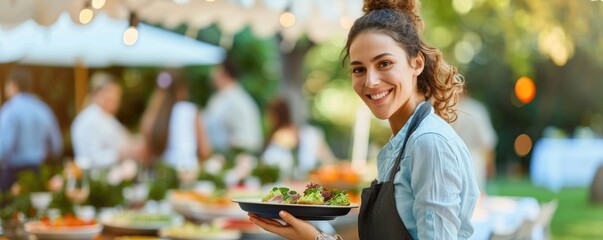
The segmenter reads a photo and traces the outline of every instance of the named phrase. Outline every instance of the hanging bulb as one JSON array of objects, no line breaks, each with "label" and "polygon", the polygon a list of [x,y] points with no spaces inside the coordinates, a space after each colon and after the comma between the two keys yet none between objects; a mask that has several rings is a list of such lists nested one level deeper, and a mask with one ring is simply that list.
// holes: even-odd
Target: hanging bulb
[{"label": "hanging bulb", "polygon": [[130,16],[130,24],[128,28],[124,31],[123,38],[123,42],[127,45],[131,45],[129,46],[136,44],[137,41],[139,36],[139,33],[137,29],[138,22],[138,18],[134,12],[132,12]]},{"label": "hanging bulb", "polygon": [[80,23],[85,24],[89,23],[92,20],[94,13],[90,8],[86,7],[87,8],[82,9],[79,14],[79,19]]},{"label": "hanging bulb", "polygon": [[284,27],[290,27],[294,25],[296,20],[294,14],[288,11],[285,12],[280,15],[280,24]]},{"label": "hanging bulb", "polygon": [[125,31],[123,36],[123,40],[126,45],[133,45],[137,42],[138,38],[138,31],[136,27],[132,26],[129,26]]},{"label": "hanging bulb", "polygon": [[107,0],[92,0],[92,3],[91,4],[94,9],[100,9],[105,5],[106,1]]}]

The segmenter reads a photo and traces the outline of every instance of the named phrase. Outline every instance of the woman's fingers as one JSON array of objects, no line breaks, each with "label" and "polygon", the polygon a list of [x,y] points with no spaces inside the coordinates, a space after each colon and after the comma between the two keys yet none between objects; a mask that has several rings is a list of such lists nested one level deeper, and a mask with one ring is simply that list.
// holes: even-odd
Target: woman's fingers
[{"label": "woman's fingers", "polygon": [[295,228],[301,227],[299,226],[302,224],[308,224],[304,221],[296,218],[294,216],[290,214],[285,211],[281,211],[280,210],[279,215],[283,221],[284,221]]},{"label": "woman's fingers", "polygon": [[295,237],[289,239],[315,239],[316,236],[320,234],[320,232],[313,225],[306,221],[297,218],[285,211],[279,211],[279,215],[290,227],[290,228],[295,230]]},{"label": "woman's fingers", "polygon": [[260,217],[256,215],[252,214],[248,214],[248,216],[251,218],[249,219],[254,218],[258,221],[261,221],[267,224],[269,224],[277,226],[284,226],[281,223],[273,219]]},{"label": "woman's fingers", "polygon": [[271,232],[284,237],[289,238],[294,235],[295,230],[290,226],[286,225],[288,226],[283,225],[276,221],[263,218],[255,216],[250,216],[250,221],[267,231]]},{"label": "woman's fingers", "polygon": [[267,231],[274,233],[288,239],[292,239],[307,240],[314,239],[320,233],[313,225],[303,220],[298,219],[288,213],[284,211],[280,211],[279,215],[283,220],[287,224],[282,224],[282,223],[274,219],[265,218],[257,216],[253,214],[248,214],[250,221]]}]

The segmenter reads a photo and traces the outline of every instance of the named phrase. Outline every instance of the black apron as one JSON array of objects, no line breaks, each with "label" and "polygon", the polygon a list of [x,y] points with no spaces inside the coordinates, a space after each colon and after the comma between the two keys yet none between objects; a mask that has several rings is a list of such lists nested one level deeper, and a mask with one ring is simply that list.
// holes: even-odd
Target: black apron
[{"label": "black apron", "polygon": [[395,174],[399,171],[400,166],[400,162],[410,135],[414,132],[420,123],[430,112],[432,106],[428,101],[421,105],[411,122],[400,152],[390,173],[388,181],[379,183],[377,180],[373,180],[370,187],[363,189],[361,197],[361,205],[358,219],[359,237],[363,240],[378,240],[397,239],[395,240],[405,239],[412,240],[412,236],[409,233],[397,210],[396,205],[394,187],[393,183]]}]

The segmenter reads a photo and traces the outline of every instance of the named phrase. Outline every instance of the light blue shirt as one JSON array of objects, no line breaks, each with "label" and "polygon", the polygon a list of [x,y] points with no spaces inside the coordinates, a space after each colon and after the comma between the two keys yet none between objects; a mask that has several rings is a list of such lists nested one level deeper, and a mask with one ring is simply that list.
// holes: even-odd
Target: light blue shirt
[{"label": "light blue shirt", "polygon": [[260,151],[264,142],[262,133],[261,118],[259,108],[251,96],[245,90],[241,85],[237,84],[226,89],[219,91],[209,99],[207,107],[203,113],[204,123],[204,127],[208,133],[208,137],[211,142],[212,148],[217,151],[228,151],[234,148],[239,148],[249,152],[256,153]]},{"label": "light blue shirt", "polygon": [[[398,212],[405,225],[414,239],[441,239],[445,240],[454,239],[467,239],[473,234],[473,228],[470,222],[473,211],[479,196],[479,189],[473,171],[470,155],[464,143],[447,122],[435,114],[432,108],[430,113],[421,123],[409,139],[400,166],[400,171],[395,175],[394,185],[396,204]],[[378,181],[387,181],[396,158],[400,151],[414,113],[400,131],[382,148],[377,157],[378,161]]]},{"label": "light blue shirt", "polygon": [[2,108],[0,112],[0,163],[5,166],[16,167],[39,165],[49,155],[57,156],[62,152],[63,146],[62,138],[57,121],[51,109],[44,103],[31,94],[21,93],[11,98]]}]

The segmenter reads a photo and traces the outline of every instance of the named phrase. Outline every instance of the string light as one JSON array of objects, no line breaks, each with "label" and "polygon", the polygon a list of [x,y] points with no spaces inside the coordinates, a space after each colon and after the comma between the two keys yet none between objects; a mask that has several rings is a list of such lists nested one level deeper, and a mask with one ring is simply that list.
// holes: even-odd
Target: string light
[{"label": "string light", "polygon": [[136,44],[137,41],[139,36],[139,33],[137,29],[138,22],[138,18],[134,12],[133,11],[130,15],[130,22],[129,26],[124,32],[123,36],[123,40],[124,44],[128,45],[132,45]]},{"label": "string light", "polygon": [[106,1],[107,0],[92,0],[92,3],[91,4],[94,9],[100,9],[105,5]]},{"label": "string light", "polygon": [[284,27],[290,27],[294,25],[296,20],[294,14],[288,11],[285,12],[280,15],[280,24]]},{"label": "string light", "polygon": [[89,2],[86,2],[86,4],[84,8],[80,11],[79,15],[79,19],[80,23],[85,24],[89,23],[92,19],[94,15],[94,13],[90,7]]}]

